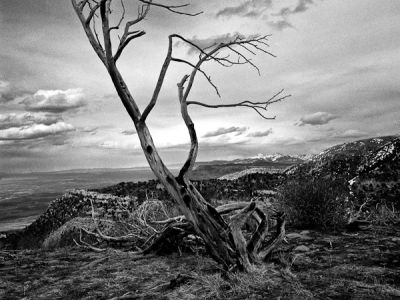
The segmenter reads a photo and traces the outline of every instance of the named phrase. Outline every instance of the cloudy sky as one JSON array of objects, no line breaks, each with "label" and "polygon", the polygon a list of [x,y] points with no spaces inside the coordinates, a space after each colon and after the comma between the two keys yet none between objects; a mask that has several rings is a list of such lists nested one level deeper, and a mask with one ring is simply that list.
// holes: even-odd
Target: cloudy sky
[{"label": "cloudy sky", "polygon": [[[261,76],[251,67],[244,65],[227,68],[209,62],[204,68],[220,90],[220,99],[204,78],[198,77],[189,100],[211,103],[230,103],[245,100],[260,100],[268,98],[283,88],[293,97],[270,107],[269,114],[277,119],[272,121],[262,119],[253,110],[244,108],[214,109],[190,107],[200,141],[199,160],[230,159],[277,152],[291,154],[316,153],[329,146],[347,141],[382,135],[398,134],[400,125],[400,1],[396,0],[232,0],[228,1],[192,0],[188,12],[205,11],[200,16],[192,17],[172,14],[158,8],[152,8],[146,20],[139,24],[137,29],[144,29],[147,34],[130,45],[120,58],[118,65],[134,97],[142,108],[148,103],[166,52],[169,34],[178,33],[204,46],[211,41],[237,35],[270,34],[269,50],[278,57],[258,54],[251,60],[260,68]],[[134,128],[115,92],[105,69],[89,45],[69,0],[0,0],[0,172],[20,172],[103,167],[129,167],[146,165]],[[176,84],[190,69],[174,64],[170,69],[157,106],[148,119],[156,144],[168,164],[184,161],[188,148],[189,137],[180,116]],[[177,43],[173,49],[177,56],[195,62],[197,57],[195,52]],[[137,12],[137,1],[126,0],[127,18]],[[120,10],[115,6],[113,13],[116,17]]]}]

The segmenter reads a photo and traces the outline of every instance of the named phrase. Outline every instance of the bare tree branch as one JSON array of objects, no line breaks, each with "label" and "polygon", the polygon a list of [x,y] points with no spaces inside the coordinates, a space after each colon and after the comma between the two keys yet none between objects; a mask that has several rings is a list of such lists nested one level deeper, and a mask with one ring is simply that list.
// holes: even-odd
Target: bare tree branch
[{"label": "bare tree branch", "polygon": [[258,226],[256,231],[251,238],[247,245],[247,249],[250,254],[255,258],[259,248],[260,247],[262,242],[265,238],[268,232],[268,221],[264,212],[259,209],[258,208],[257,213],[261,219],[261,221]]},{"label": "bare tree branch", "polygon": [[107,250],[108,249],[99,248],[92,245],[84,241],[83,242],[82,235],[82,228],[80,231],[80,235],[79,237],[80,243],[79,243],[73,238],[74,243],[79,247],[80,247],[91,250],[97,252],[103,252]]},{"label": "bare tree branch", "polygon": [[280,96],[283,92],[284,90],[283,89],[270,98],[264,101],[257,102],[249,101],[248,100],[236,103],[228,104],[218,104],[214,105],[196,101],[187,101],[187,105],[197,105],[209,108],[218,108],[241,107],[247,107],[252,109],[256,111],[262,118],[267,119],[275,119],[275,115],[274,117],[269,117],[265,116],[263,112],[267,110],[268,106],[274,103],[279,102],[291,96],[292,95],[288,95]]},{"label": "bare tree branch", "polygon": [[[257,45],[264,45],[267,40],[268,36],[259,36],[244,38],[237,36],[231,41],[224,43],[215,44],[210,46],[203,49],[197,45],[193,42],[179,35],[175,34],[174,37],[178,38],[189,45],[193,47],[200,52],[198,64],[193,65],[193,70],[190,76],[186,89],[184,93],[184,100],[186,101],[191,90],[197,71],[201,71],[201,65],[205,62],[211,60],[216,62],[225,67],[228,67],[237,64],[242,64],[246,63],[249,64],[259,72],[258,67],[248,58],[244,54],[233,48],[237,46],[244,48],[248,51],[255,54],[255,52],[247,48],[246,45],[250,45],[252,44],[257,46],[259,50],[264,50],[263,52],[273,55],[268,52]],[[238,59],[234,61],[227,56],[222,57],[217,55],[223,50],[228,50],[233,53],[237,55]],[[262,113],[258,107],[252,107],[258,114],[264,118],[266,118]],[[240,59],[245,60],[241,63]]]},{"label": "bare tree branch", "polygon": [[120,29],[119,28],[120,26],[125,17],[125,8],[123,0],[121,0],[122,13],[119,21],[116,26],[110,27],[109,31],[114,30]]},{"label": "bare tree branch", "polygon": [[113,61],[112,46],[109,27],[109,10],[107,6],[107,0],[101,0],[100,3],[100,12],[102,23],[102,29],[104,41],[104,47],[107,60],[107,64],[108,68],[110,68]]},{"label": "bare tree branch", "polygon": [[[84,16],[83,11],[84,6],[90,2],[86,1],[85,1],[79,5],[76,1],[77,0],[71,0],[71,2],[76,13],[88,38],[89,41],[96,53],[102,62],[106,65],[106,61],[103,49],[99,42],[97,41],[95,36],[91,28],[90,29],[90,25],[87,21],[87,18]],[[91,13],[92,15],[91,19],[92,18],[98,8],[98,6],[96,9],[92,8],[89,14],[89,17]],[[98,5],[96,4],[95,8]]]},{"label": "bare tree branch", "polygon": [[[156,3],[151,0],[137,0],[144,5],[139,7],[137,18],[126,23],[115,54],[113,52],[111,33],[119,28],[125,19],[125,5],[121,0],[122,12],[116,25],[110,28],[111,0],[71,0],[91,45],[105,66],[120,98],[135,126],[145,156],[154,174],[166,188],[185,216],[186,222],[170,224],[161,232],[153,228],[155,232],[145,243],[152,244],[138,254],[155,250],[166,239],[172,235],[188,234],[188,225],[191,231],[201,237],[209,250],[212,257],[227,270],[238,268],[247,271],[252,269],[251,264],[256,261],[253,247],[258,249],[260,241],[265,234],[265,217],[259,210],[254,202],[247,204],[241,212],[232,218],[229,226],[216,209],[206,202],[200,193],[186,177],[196,161],[198,149],[198,142],[194,124],[188,112],[188,105],[192,104],[211,108],[234,107],[247,107],[254,110],[265,119],[271,119],[264,115],[268,106],[289,97],[282,95],[283,90],[267,100],[258,102],[248,100],[232,104],[214,105],[188,100],[197,72],[201,73],[219,94],[217,87],[202,67],[205,62],[212,61],[225,67],[246,64],[258,69],[249,56],[262,52],[274,56],[264,48],[268,47],[267,36],[236,37],[229,42],[215,43],[208,47],[201,47],[177,34],[169,36],[168,50],[150,101],[142,115],[115,63],[131,41],[145,34],[144,30],[133,30],[133,26],[142,21],[146,16],[151,6],[159,7],[178,14],[193,16],[200,13],[187,13],[182,10],[189,4],[171,5]],[[184,64],[192,68],[190,74],[184,76],[178,84],[178,92],[182,117],[190,135],[191,144],[188,156],[177,177],[166,167],[158,152],[146,123],[146,118],[156,104],[171,61]],[[200,52],[196,63],[172,56],[174,37]],[[95,221],[95,230],[91,231],[85,229],[81,230],[101,240],[112,242],[128,242],[139,237],[135,234],[118,237],[111,237],[103,233]],[[259,226],[255,235],[248,244],[245,239],[241,227],[250,216],[254,216]],[[269,242],[267,249],[261,252],[261,257],[265,257],[284,238],[284,216],[278,219],[277,236]],[[96,21],[101,20],[103,42],[100,42],[96,29]],[[235,210],[239,206],[227,207],[224,211]],[[80,238],[81,245],[88,247]],[[148,225],[144,218],[144,226]],[[100,10],[100,16],[96,13]]]},{"label": "bare tree branch", "polygon": [[189,16],[196,16],[202,14],[203,12],[192,13],[188,13],[180,11],[179,10],[179,9],[184,8],[190,5],[189,3],[178,5],[168,5],[157,3],[150,1],[143,0],[139,0],[140,2],[154,6],[160,7],[165,9],[171,12],[178,14]]},{"label": "bare tree branch", "polygon": [[191,144],[188,156],[184,164],[179,173],[178,178],[183,179],[188,172],[193,168],[195,161],[197,157],[198,149],[198,141],[196,131],[192,120],[189,115],[187,107],[187,103],[183,93],[184,91],[184,85],[190,75],[185,75],[182,79],[178,84],[178,88],[179,98],[181,106],[181,114],[185,124],[188,130],[191,142]]},{"label": "bare tree branch", "polygon": [[267,246],[259,253],[259,257],[261,260],[265,260],[277,246],[280,243],[284,240],[285,236],[285,224],[286,222],[284,213],[280,212],[276,217],[277,221],[277,225],[276,226],[277,230],[275,236],[272,238],[267,242]]},{"label": "bare tree branch", "polygon": [[[196,69],[201,72],[209,83],[214,89],[219,98],[220,97],[222,96],[220,94],[218,88],[212,81],[211,78],[206,72],[199,68]],[[171,58],[171,60],[177,62],[186,64],[192,67],[192,68],[196,68],[197,67],[188,61],[181,59],[175,58]]]},{"label": "bare tree branch", "polygon": [[120,44],[118,48],[114,57],[114,61],[117,61],[124,49],[129,43],[129,42],[146,34],[146,32],[144,31],[135,31],[129,33],[129,37],[121,43]]},{"label": "bare tree branch", "polygon": [[120,42],[118,48],[114,57],[114,61],[117,61],[124,49],[129,43],[131,41],[141,36],[145,35],[145,31],[141,30],[130,31],[131,27],[140,22],[146,17],[150,9],[150,4],[151,6],[152,1],[147,1],[149,2],[145,5],[141,6],[142,7],[138,9],[138,14],[136,19],[128,22],[125,25],[124,33],[120,39]]},{"label": "bare tree branch", "polygon": [[[234,49],[230,46],[225,46],[233,52],[237,54],[239,59],[238,58],[238,63],[240,58],[243,58],[244,61],[249,64],[254,68],[256,69],[259,75],[260,75],[260,71],[258,67],[249,59],[244,55],[235,49]],[[238,44],[239,45],[243,46],[244,45]]]},{"label": "bare tree branch", "polygon": [[247,220],[256,208],[256,202],[251,202],[251,203],[237,214],[238,215],[233,216],[229,225],[234,243],[240,255],[239,256],[242,266],[247,270],[251,270],[252,267],[248,253],[246,240],[241,229]]},{"label": "bare tree branch", "polygon": [[172,36],[169,36],[169,41],[167,54],[160,72],[155,89],[154,90],[152,97],[149,104],[147,106],[142,113],[141,122],[144,122],[156,103],[161,89],[171,60],[172,50]]},{"label": "bare tree branch", "polygon": [[[92,25],[93,31],[96,38],[96,40],[103,53],[104,53],[104,50],[101,42],[100,41],[98,33],[96,27],[96,20],[97,16],[96,13],[93,14],[95,17],[90,17],[91,20],[93,18]],[[86,22],[87,22],[88,26],[90,26],[90,20],[88,21],[89,17]],[[89,1],[89,6],[91,9],[91,5]],[[99,9],[99,5],[97,5],[98,7]],[[94,10],[93,10],[94,12],[96,11]]]},{"label": "bare tree branch", "polygon": [[82,11],[87,3],[88,3],[89,0],[85,0],[81,1],[78,5],[80,10]]},{"label": "bare tree branch", "polygon": [[100,6],[100,4],[96,4],[93,8],[89,1],[89,3],[90,11],[87,18],[86,19],[85,23],[87,24],[85,25],[89,25],[94,16],[95,16],[96,12]]}]

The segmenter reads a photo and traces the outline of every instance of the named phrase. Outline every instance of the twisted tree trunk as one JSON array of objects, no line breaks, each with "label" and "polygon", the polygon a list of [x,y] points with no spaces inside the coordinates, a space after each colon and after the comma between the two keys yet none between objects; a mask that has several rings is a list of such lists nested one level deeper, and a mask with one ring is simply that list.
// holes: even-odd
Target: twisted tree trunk
[{"label": "twisted tree trunk", "polygon": [[[258,46],[265,44],[265,37],[243,39],[238,37],[229,42],[216,45],[214,49],[207,52],[191,42],[176,34],[170,35],[167,54],[158,79],[152,98],[142,114],[137,105],[117,68],[116,63],[122,52],[129,42],[145,34],[142,30],[131,31],[130,28],[144,19],[152,5],[160,7],[176,13],[190,15],[176,10],[187,5],[178,6],[159,4],[152,1],[137,0],[145,4],[135,20],[127,22],[116,53],[113,55],[111,31],[118,29],[125,15],[125,9],[122,1],[123,13],[117,26],[109,27],[109,16],[111,12],[111,0],[80,0],[70,0],[80,20],[91,45],[108,71],[117,93],[134,124],[144,153],[150,167],[157,178],[165,187],[197,234],[202,238],[212,257],[227,270],[237,269],[246,271],[250,271],[254,263],[263,260],[284,237],[284,215],[278,216],[278,228],[276,236],[269,242],[266,250],[261,247],[268,230],[268,221],[265,215],[253,202],[246,206],[227,223],[221,216],[214,207],[207,203],[201,195],[187,178],[188,172],[192,169],[196,159],[198,148],[198,143],[195,129],[187,109],[189,104],[205,106],[201,103],[186,101],[190,92],[197,72],[202,73],[211,85],[216,89],[210,78],[199,68],[203,63],[212,60],[219,62],[223,65],[227,63],[233,65],[247,63],[259,70],[251,61],[232,47],[237,45],[247,50],[246,46],[251,46],[266,53],[271,54]],[[155,105],[163,83],[168,68],[171,61],[184,63],[192,67],[191,75],[185,75],[178,84],[178,93],[181,106],[181,114],[190,135],[191,144],[188,157],[181,170],[178,177],[174,176],[165,165],[158,153],[149,130],[146,124],[146,118]],[[172,57],[173,38],[177,38],[200,50],[200,58],[196,65],[184,60]],[[260,111],[266,111],[268,105],[282,100],[286,97],[276,98],[282,91],[267,100],[260,102],[243,101],[236,104],[209,106],[214,108],[239,106],[252,108],[263,117],[267,119]],[[256,215],[259,222],[257,230],[248,242],[243,235],[242,228],[250,216]],[[218,57],[219,50],[227,49],[238,55],[238,61],[230,60],[226,57]],[[95,28],[90,26],[97,17],[101,20],[103,42],[101,42]],[[96,14],[100,9],[100,17]],[[88,11],[87,17],[83,12]]]}]

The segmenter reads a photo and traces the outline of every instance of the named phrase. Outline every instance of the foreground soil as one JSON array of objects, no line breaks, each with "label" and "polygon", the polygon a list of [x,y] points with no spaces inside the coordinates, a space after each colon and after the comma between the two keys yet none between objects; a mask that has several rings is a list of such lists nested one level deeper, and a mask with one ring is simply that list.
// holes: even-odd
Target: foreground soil
[{"label": "foreground soil", "polygon": [[355,233],[324,234],[316,231],[291,231],[287,236],[288,243],[282,246],[282,250],[274,256],[271,263],[259,267],[251,274],[224,274],[211,259],[199,255],[187,254],[175,254],[161,257],[150,256],[136,261],[132,253],[112,250],[100,253],[96,253],[73,247],[47,251],[42,250],[0,251],[0,299],[400,299],[400,227],[386,227]]}]

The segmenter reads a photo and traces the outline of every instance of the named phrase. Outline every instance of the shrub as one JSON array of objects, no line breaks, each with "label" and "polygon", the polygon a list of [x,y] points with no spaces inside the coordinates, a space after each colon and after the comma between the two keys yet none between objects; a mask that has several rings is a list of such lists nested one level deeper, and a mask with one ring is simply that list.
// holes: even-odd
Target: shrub
[{"label": "shrub", "polygon": [[287,215],[289,225],[304,228],[316,228],[324,230],[335,229],[346,223],[346,218],[348,198],[348,189],[345,181],[322,178],[307,178],[309,179],[293,180],[288,181],[280,187],[278,196],[280,204]]},{"label": "shrub", "polygon": [[380,203],[382,204],[376,204],[376,206],[367,211],[370,214],[367,216],[367,220],[371,222],[371,223],[375,225],[386,226],[392,226],[398,224],[400,224],[400,210],[396,209],[394,205],[390,207],[385,203]]}]

